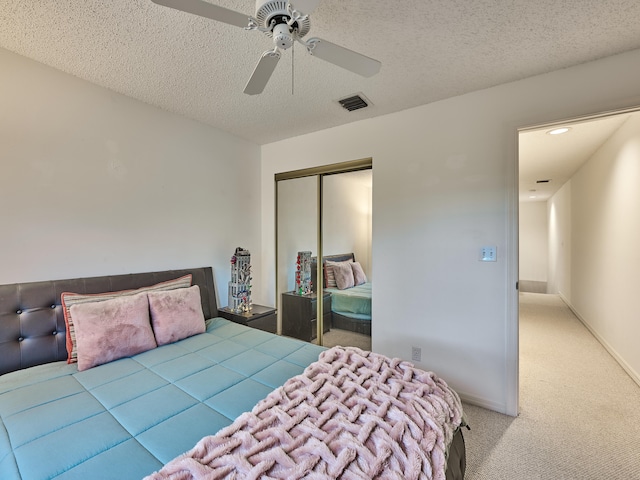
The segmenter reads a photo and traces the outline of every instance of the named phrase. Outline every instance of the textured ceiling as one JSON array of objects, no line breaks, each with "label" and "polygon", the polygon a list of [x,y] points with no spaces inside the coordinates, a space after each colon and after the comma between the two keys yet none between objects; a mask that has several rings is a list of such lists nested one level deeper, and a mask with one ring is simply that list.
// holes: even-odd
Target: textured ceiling
[{"label": "textured ceiling", "polygon": [[[262,52],[271,48],[271,39],[260,33],[245,30],[157,5],[148,0],[1,0],[0,5],[0,46],[110,89],[200,121],[253,142],[261,144],[404,109],[640,47],[640,3],[636,0],[473,0],[411,0],[393,3],[387,0],[323,0],[311,18],[311,36],[318,36],[382,61],[382,71],[372,78],[363,78],[308,55],[303,48],[295,48],[293,70],[291,50],[286,51],[263,95],[249,97],[241,92]],[[374,103],[373,107],[348,114],[334,101],[356,92],[362,92]],[[218,5],[253,15],[256,4],[250,0],[214,0]]]},{"label": "textured ceiling", "polygon": [[[540,201],[546,201],[569,180],[596,151],[633,115],[638,116],[640,112],[632,112],[575,122],[570,122],[565,124],[529,130],[519,133],[519,198],[521,202]],[[568,132],[560,135],[551,135],[547,132],[560,126],[571,128]],[[549,183],[536,183],[540,180],[549,180]]]}]

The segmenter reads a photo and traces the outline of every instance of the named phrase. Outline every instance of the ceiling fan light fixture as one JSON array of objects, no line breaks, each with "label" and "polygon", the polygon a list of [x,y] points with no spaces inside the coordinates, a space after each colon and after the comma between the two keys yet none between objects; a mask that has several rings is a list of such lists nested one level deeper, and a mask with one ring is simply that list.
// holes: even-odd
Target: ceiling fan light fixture
[{"label": "ceiling fan light fixture", "polygon": [[280,49],[286,50],[290,48],[293,44],[294,40],[291,34],[289,27],[286,23],[275,25],[273,32],[273,36],[274,42]]},{"label": "ceiling fan light fixture", "polygon": [[566,133],[570,131],[572,129],[569,127],[559,127],[561,128],[557,128],[547,131],[546,133],[550,135],[558,135]]}]

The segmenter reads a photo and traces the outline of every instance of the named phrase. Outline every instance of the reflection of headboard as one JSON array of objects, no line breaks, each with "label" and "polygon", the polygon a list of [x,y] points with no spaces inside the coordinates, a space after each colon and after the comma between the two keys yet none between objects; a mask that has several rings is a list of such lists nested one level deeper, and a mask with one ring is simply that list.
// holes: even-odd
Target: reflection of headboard
[{"label": "reflection of headboard", "polygon": [[212,270],[211,266],[191,269],[85,278],[4,285],[0,285],[0,374],[36,365],[67,359],[65,340],[66,330],[60,296],[62,292],[87,293],[98,293],[134,289],[177,278],[187,274],[193,274],[192,284],[200,287],[203,311],[206,319],[218,316]]},{"label": "reflection of headboard", "polygon": [[[329,261],[339,262],[344,261],[355,261],[355,257],[354,253],[344,253],[346,254],[325,255],[323,258],[323,263],[328,260]],[[312,257],[311,262],[311,278],[313,287],[312,290],[316,292],[317,266],[317,257]],[[326,287],[326,279],[323,279],[323,286]]]}]

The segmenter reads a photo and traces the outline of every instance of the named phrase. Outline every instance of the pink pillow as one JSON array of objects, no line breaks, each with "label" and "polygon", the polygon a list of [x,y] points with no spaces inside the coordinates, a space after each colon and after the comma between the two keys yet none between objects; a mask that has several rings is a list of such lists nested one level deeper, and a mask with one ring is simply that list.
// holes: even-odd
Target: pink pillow
[{"label": "pink pillow", "polygon": [[134,295],[139,293],[151,291],[161,291],[179,288],[190,287],[192,282],[192,274],[186,275],[172,280],[161,282],[157,284],[136,289],[102,293],[96,294],[81,294],[69,292],[65,292],[61,294],[61,299],[63,307],[66,329],[66,347],[68,354],[68,358],[67,363],[75,363],[77,360],[77,352],[74,321],[70,309],[74,304],[89,303],[107,300],[122,296]]},{"label": "pink pillow", "polygon": [[191,287],[159,292],[148,292],[149,307],[154,334],[159,346],[174,342],[205,331],[205,321],[201,303],[199,286],[195,285]]},{"label": "pink pillow", "polygon": [[350,262],[341,262],[333,265],[333,270],[336,282],[337,288],[342,290],[353,287],[355,283],[352,267],[350,266]]},{"label": "pink pillow", "polygon": [[328,260],[324,262],[325,288],[337,288],[337,283],[336,281],[333,266],[340,264],[344,264],[351,263],[353,260],[349,260],[338,262]]},{"label": "pink pillow", "polygon": [[71,313],[74,319],[78,366],[79,372],[117,359],[134,355],[152,349],[157,346],[149,320],[149,309],[146,292],[131,296],[125,296],[99,302],[77,304],[70,307]]},{"label": "pink pillow", "polygon": [[350,265],[353,271],[354,281],[355,285],[361,285],[367,282],[367,278],[360,263],[358,262],[352,262],[354,263],[350,263]]}]

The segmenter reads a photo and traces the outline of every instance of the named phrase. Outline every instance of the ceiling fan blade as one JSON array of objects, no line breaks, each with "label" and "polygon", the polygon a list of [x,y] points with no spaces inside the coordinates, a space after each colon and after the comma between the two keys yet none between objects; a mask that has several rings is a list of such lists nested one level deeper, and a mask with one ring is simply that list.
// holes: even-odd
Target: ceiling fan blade
[{"label": "ceiling fan blade", "polygon": [[321,39],[313,38],[306,42],[308,50],[310,54],[350,71],[365,77],[369,77],[378,73],[381,67],[381,62],[343,47]]},{"label": "ceiling fan blade", "polygon": [[229,24],[244,28],[248,26],[250,22],[250,15],[243,14],[232,10],[200,0],[152,0],[154,3],[207,18]]},{"label": "ceiling fan blade", "polygon": [[306,15],[310,15],[318,6],[321,0],[292,0],[290,1],[292,8]]},{"label": "ceiling fan blade", "polygon": [[254,95],[262,93],[271,76],[275,69],[280,58],[280,54],[278,51],[271,50],[264,52],[253,72],[251,77],[245,86],[244,93],[250,95]]}]

